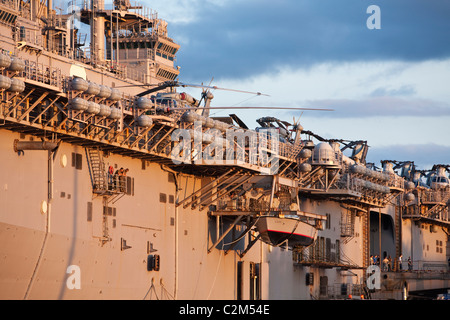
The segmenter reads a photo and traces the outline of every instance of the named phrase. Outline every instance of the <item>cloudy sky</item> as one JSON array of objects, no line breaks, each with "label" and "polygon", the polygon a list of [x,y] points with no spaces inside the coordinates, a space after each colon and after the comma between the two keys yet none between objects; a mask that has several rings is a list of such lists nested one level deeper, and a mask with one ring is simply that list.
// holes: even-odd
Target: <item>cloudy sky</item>
[{"label": "cloudy sky", "polygon": [[[438,163],[450,164],[450,0],[244,0],[144,0],[142,4],[156,10],[161,18],[169,22],[169,35],[181,45],[176,64],[182,67],[179,80],[186,83],[210,84],[220,87],[266,93],[269,97],[215,90],[213,106],[255,106],[333,108],[333,112],[318,111],[242,110],[215,110],[214,115],[221,116],[236,113],[250,127],[258,126],[254,119],[264,116],[275,116],[288,121],[300,117],[303,127],[327,138],[354,140],[367,140],[370,147],[368,160],[379,165],[381,160],[413,160],[420,169],[427,169]],[[371,4],[380,7],[380,29],[369,29],[366,21],[373,22],[373,11],[366,12]],[[186,91],[198,97],[201,91],[192,89]]]}]

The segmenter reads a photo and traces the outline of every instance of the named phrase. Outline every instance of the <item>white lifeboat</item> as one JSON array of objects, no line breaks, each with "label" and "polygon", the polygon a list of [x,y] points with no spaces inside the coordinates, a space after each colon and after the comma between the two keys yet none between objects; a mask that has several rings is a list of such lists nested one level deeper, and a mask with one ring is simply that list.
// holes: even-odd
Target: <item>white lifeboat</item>
[{"label": "white lifeboat", "polygon": [[287,241],[289,247],[303,246],[305,247],[311,245],[317,237],[317,231],[316,227],[297,218],[270,216],[261,216],[257,222],[256,227],[261,236],[262,241],[273,246],[279,246]]}]

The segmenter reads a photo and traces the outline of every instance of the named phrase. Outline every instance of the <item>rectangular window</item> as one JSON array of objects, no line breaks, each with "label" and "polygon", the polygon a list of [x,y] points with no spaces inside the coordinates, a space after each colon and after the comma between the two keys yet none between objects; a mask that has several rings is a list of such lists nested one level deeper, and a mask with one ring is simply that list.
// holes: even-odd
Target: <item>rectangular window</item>
[{"label": "rectangular window", "polygon": [[242,284],[243,278],[243,263],[242,261],[238,261],[237,266],[237,300],[243,300],[243,291],[242,293],[243,287],[243,282]]},{"label": "rectangular window", "polygon": [[319,292],[320,296],[327,296],[328,292],[327,293],[328,285],[328,277],[326,276],[321,276],[320,279],[320,283]]},{"label": "rectangular window", "polygon": [[87,221],[90,222],[92,221],[92,217],[93,203],[91,202],[87,202]]},{"label": "rectangular window", "polygon": [[124,192],[128,195],[134,195],[134,178],[126,176],[126,192]]},{"label": "rectangular window", "polygon": [[335,249],[336,254],[335,255],[335,260],[338,264],[340,261],[340,240],[336,240]]},{"label": "rectangular window", "polygon": [[325,249],[325,257],[326,261],[330,261],[331,259],[331,240],[330,238],[326,238]]},{"label": "rectangular window", "polygon": [[72,167],[74,167],[78,170],[82,170],[82,154],[78,153],[72,153]]},{"label": "rectangular window", "polygon": [[103,215],[108,216],[116,216],[116,208],[110,207],[108,207],[104,206],[103,209]]},{"label": "rectangular window", "polygon": [[250,262],[250,300],[260,300],[260,264],[252,262]]}]

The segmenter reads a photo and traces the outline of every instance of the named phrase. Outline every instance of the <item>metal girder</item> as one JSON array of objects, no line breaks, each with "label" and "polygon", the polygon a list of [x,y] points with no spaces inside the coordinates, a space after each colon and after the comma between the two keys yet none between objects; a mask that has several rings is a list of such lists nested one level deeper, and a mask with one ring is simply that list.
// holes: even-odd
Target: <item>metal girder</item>
[{"label": "metal girder", "polygon": [[260,238],[261,236],[259,233],[258,236],[248,244],[247,248],[239,255],[241,259],[242,258],[245,256],[245,255],[253,246]]},{"label": "metal girder", "polygon": [[[123,119],[123,127],[131,130],[122,131],[112,122],[101,117],[80,113],[76,120],[68,117],[72,115],[68,107],[68,100],[82,94],[70,91],[66,92],[61,91],[57,93],[43,84],[35,82],[27,83],[26,92],[13,96],[8,94],[10,101],[4,101],[1,108],[4,112],[4,122],[15,124],[11,130],[25,132],[39,136],[44,136],[48,133],[54,133],[62,136],[63,141],[73,141],[77,144],[84,145],[96,145],[106,150],[110,149],[119,154],[127,154],[136,158],[142,158],[146,157],[156,162],[166,162],[170,164],[170,153],[172,149],[170,135],[178,127],[177,122],[182,114],[173,113],[162,116],[155,116],[153,124],[151,128],[136,130],[134,122],[139,111],[135,109],[128,109]],[[196,193],[187,198],[177,205],[189,203],[199,207],[221,199],[229,190],[227,188],[234,190],[250,179],[251,176],[262,172],[261,166],[247,163],[248,152],[241,148],[237,153],[242,152],[244,160],[243,164],[238,161],[232,164],[221,165],[195,162],[174,166],[174,170],[181,171],[194,175],[222,176],[214,183],[219,183],[219,187],[229,182],[229,185],[218,190],[211,189],[205,196],[194,200]],[[294,161],[284,159],[280,168],[282,175],[297,178],[296,168],[298,164]],[[82,96],[88,100],[93,97]],[[245,173],[248,177],[240,176]],[[39,106],[44,100],[44,105]],[[204,144],[202,148],[208,148]],[[198,192],[204,192],[205,188]],[[131,104],[129,108],[134,108]],[[80,120],[83,124],[78,124]]]},{"label": "metal girder", "polygon": [[[218,184],[213,186],[207,190],[204,190],[205,193],[207,193],[213,189],[217,189],[224,184],[227,183],[231,184],[237,181],[242,177],[237,175],[241,174],[239,173],[241,172],[237,172],[233,174],[225,180]],[[184,209],[185,208],[190,204],[192,205],[192,208],[195,208],[200,205],[204,203],[207,200],[201,201],[201,202],[197,204],[195,203],[197,199],[193,199],[189,204],[184,205]],[[210,197],[208,199],[212,198],[212,197],[220,192],[220,190],[218,190],[214,193],[211,193]],[[239,176],[235,179],[233,179],[237,176]],[[217,199],[213,200],[216,201]]]},{"label": "metal girder", "polygon": [[50,93],[48,92],[44,92],[33,104],[33,105],[26,110],[18,119],[18,121],[22,121],[39,103]]},{"label": "metal girder", "polygon": [[[203,205],[203,207],[199,209],[201,211],[207,206],[212,203],[219,200],[220,199],[227,194],[241,186],[245,183],[249,181],[253,176],[251,175],[243,176],[245,178],[242,182],[241,180],[236,186],[235,185],[232,189],[228,190],[219,196],[215,197],[217,198],[213,200],[211,200],[205,204],[206,203],[202,202],[198,205]],[[211,195],[211,197],[214,195],[219,194],[219,193],[224,190],[220,190],[214,194]],[[239,177],[239,178],[232,182],[234,183],[243,177]]]},{"label": "metal girder", "polygon": [[11,113],[15,110],[30,96],[32,92],[34,92],[35,89],[31,89],[22,99],[23,100],[21,100],[13,106],[9,112],[5,115],[5,117],[9,117]]},{"label": "metal girder", "polygon": [[216,241],[208,250],[208,253],[210,253],[214,247],[216,247],[225,237],[240,221],[244,216],[242,215],[236,218],[230,226]]},{"label": "metal girder", "polygon": [[[209,189],[206,191],[205,189],[205,192],[207,192],[211,191],[211,189],[220,187],[221,186],[226,183],[230,182],[230,184],[235,182],[241,178],[241,177],[236,178],[235,180],[231,181],[233,179],[238,175],[240,174],[240,170],[229,177],[225,180]],[[184,206],[185,209],[189,204],[195,203],[194,202],[198,199],[194,199],[192,202]],[[218,193],[220,190],[215,193],[213,193],[212,192],[211,197]],[[193,207],[194,209],[197,205],[194,205]],[[203,203],[204,202],[202,202],[198,204],[199,205]]]},{"label": "metal girder", "polygon": [[38,114],[35,119],[30,122],[32,124],[34,124],[37,120],[40,117],[46,112],[47,112],[48,109],[61,97],[59,96],[55,96],[57,97],[53,99],[47,107]]},{"label": "metal girder", "polygon": [[[208,188],[212,185],[219,180],[223,178],[234,171],[234,169],[231,169],[216,179],[212,181],[203,187],[192,194],[176,204],[177,207],[184,203],[189,199],[193,197],[204,190],[204,189]],[[189,204],[185,206],[183,207],[186,208]]]},{"label": "metal girder", "polygon": [[256,224],[258,220],[259,219],[254,219],[250,225],[247,225],[247,227],[245,231],[235,239],[233,241],[230,247],[225,251],[225,255],[227,255],[229,251],[233,249],[234,247],[247,233],[251,231],[251,230]]},{"label": "metal girder", "polygon": [[156,147],[171,133],[172,133],[173,130],[175,130],[175,128],[170,128],[172,129],[169,129],[163,137],[159,139],[157,143],[152,146],[149,150],[149,152],[151,152],[155,149],[156,152]]},{"label": "metal girder", "polygon": [[133,147],[137,144],[145,137],[146,137],[149,132],[153,129],[154,125],[153,123],[152,126],[148,128],[145,129],[141,134],[136,136],[136,140],[132,143],[130,147]]}]

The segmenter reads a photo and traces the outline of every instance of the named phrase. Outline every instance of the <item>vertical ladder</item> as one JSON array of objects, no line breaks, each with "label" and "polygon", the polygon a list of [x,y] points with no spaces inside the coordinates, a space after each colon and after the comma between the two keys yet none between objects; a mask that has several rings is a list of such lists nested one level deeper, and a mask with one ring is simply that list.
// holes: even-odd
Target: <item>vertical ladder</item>
[{"label": "vertical ladder", "polygon": [[104,161],[103,162],[103,157],[100,150],[96,149],[92,149],[86,148],[87,157],[90,171],[92,185],[94,193],[103,193],[108,191],[108,187],[107,174]]},{"label": "vertical ladder", "polygon": [[[363,274],[362,279],[363,277],[363,283],[365,284],[367,279],[367,275],[366,271],[370,264],[370,258],[369,260],[370,250],[370,209],[371,208],[367,207],[367,212],[363,213],[361,217],[362,229],[362,267],[364,271]],[[365,291],[365,285],[363,285],[361,289]]]},{"label": "vertical ladder", "polygon": [[347,209],[346,211],[342,211],[341,214],[341,238],[344,238],[343,243],[344,244],[348,243],[353,237],[354,239],[354,212],[352,212],[352,210]]},{"label": "vertical ladder", "polygon": [[368,211],[362,215],[362,252],[363,268],[367,268],[369,265],[369,259],[370,245],[369,220],[370,210],[366,210]]},{"label": "vertical ladder", "polygon": [[401,245],[401,237],[402,239],[401,230],[402,220],[401,213],[401,209],[397,204],[395,207],[395,236],[396,254],[396,258],[394,263],[394,267],[397,268],[398,257],[402,254]]}]

